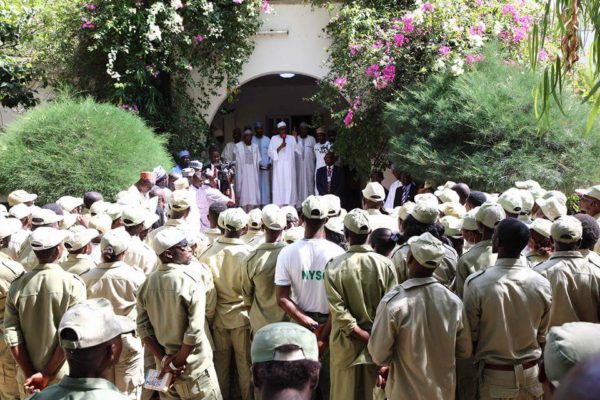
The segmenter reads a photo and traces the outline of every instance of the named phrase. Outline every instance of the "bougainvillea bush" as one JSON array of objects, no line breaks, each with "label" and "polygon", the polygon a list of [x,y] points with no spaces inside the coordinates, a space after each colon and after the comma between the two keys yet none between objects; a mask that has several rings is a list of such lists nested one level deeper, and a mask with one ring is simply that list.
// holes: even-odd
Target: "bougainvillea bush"
[{"label": "bougainvillea bush", "polygon": [[[482,47],[490,40],[498,41],[506,52],[508,63],[527,63],[527,39],[542,11],[539,4],[531,0],[500,1],[496,0],[446,0],[412,1],[379,0],[366,2],[354,1],[344,3],[325,29],[332,40],[328,65],[331,70],[314,99],[330,110],[340,131],[337,150],[345,158],[358,160],[360,170],[368,170],[372,159],[384,163],[389,137],[382,128],[382,113],[385,103],[393,99],[396,93],[417,82],[421,82],[433,73],[446,72],[453,76],[460,76],[483,59]],[[543,60],[549,59],[555,49],[543,49],[538,56]],[[344,99],[345,107],[340,108],[340,96]]]}]

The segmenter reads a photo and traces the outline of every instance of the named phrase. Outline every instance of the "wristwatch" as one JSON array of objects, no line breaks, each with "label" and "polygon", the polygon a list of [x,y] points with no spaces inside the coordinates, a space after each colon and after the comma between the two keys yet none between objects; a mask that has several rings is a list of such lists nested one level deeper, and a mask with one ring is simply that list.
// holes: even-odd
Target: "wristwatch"
[{"label": "wristwatch", "polygon": [[176,370],[181,369],[177,367],[173,364],[172,360],[169,365],[169,368],[172,370]]}]

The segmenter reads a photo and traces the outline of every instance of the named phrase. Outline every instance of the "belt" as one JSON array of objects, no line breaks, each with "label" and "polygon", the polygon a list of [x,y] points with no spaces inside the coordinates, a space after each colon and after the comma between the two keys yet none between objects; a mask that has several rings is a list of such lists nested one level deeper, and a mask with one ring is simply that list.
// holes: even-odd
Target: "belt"
[{"label": "belt", "polygon": [[[515,365],[506,365],[492,364],[486,363],[484,368],[487,369],[497,370],[504,371],[514,371]],[[524,370],[529,369],[538,365],[538,360],[533,360],[520,364]]]},{"label": "belt", "polygon": [[305,312],[306,315],[312,318],[312,317],[325,318],[325,319],[329,317],[329,315],[327,314],[323,314],[316,312]]}]

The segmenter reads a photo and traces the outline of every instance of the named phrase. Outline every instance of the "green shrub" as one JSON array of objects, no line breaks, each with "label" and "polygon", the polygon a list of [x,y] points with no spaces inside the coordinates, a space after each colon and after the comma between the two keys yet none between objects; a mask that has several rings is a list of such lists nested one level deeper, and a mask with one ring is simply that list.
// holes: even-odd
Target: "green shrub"
[{"label": "green shrub", "polygon": [[586,135],[586,122],[590,106],[581,103],[581,98],[563,92],[564,116],[554,104],[542,123],[536,118],[532,94],[535,78],[527,68],[508,63],[492,44],[486,50],[485,60],[473,71],[456,78],[445,75],[434,75],[424,83],[398,94],[396,100],[388,104],[385,117],[388,130],[393,134],[391,141],[391,159],[420,180],[431,179],[438,183],[448,180],[465,182],[480,190],[501,191],[512,185],[516,180],[535,179],[547,188],[558,188],[567,191],[596,182],[600,176],[600,145],[597,125]]},{"label": "green shrub", "polygon": [[0,192],[5,194],[16,189],[24,189],[39,194],[39,204],[55,201],[58,197],[68,194],[81,196],[84,192],[94,190],[102,193],[111,200],[117,192],[126,188],[137,180],[140,171],[151,169],[159,164],[167,168],[173,164],[164,146],[165,139],[155,135],[138,116],[109,104],[99,104],[90,99],[80,100],[63,98],[53,102],[42,105],[26,113],[8,127],[5,133],[0,134]]}]

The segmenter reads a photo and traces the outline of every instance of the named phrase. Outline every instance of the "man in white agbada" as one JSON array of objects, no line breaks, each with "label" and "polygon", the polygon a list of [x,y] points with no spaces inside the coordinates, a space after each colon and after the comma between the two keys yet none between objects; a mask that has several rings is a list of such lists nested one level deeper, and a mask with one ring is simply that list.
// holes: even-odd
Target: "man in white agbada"
[{"label": "man in white agbada", "polygon": [[210,182],[206,175],[213,172],[210,170],[205,170],[203,174],[199,172],[196,173],[196,178],[201,180],[202,185],[196,189],[196,203],[200,217],[201,231],[204,232],[211,229],[208,217],[209,209],[212,204],[217,203],[233,204],[233,200],[215,188],[211,187]]},{"label": "man in white agbada", "polygon": [[298,143],[301,149],[300,153],[296,156],[296,166],[298,191],[297,206],[299,207],[302,201],[315,193],[315,159],[314,148],[316,141],[314,137],[309,135],[308,126],[304,121],[300,125],[300,130],[298,139]]},{"label": "man in white agbada", "polygon": [[251,142],[258,146],[261,156],[261,160],[259,164],[259,181],[261,197],[260,205],[264,206],[271,203],[271,192],[270,177],[271,161],[268,154],[270,139],[264,135],[264,129],[261,122],[255,122],[255,134]]},{"label": "man in white agbada", "polygon": [[279,135],[271,138],[269,149],[269,154],[273,163],[273,182],[272,187],[273,197],[272,202],[278,206],[291,205],[295,205],[297,201],[296,168],[295,155],[301,153],[302,147],[298,145],[297,134],[295,134],[291,137],[287,135],[287,124],[282,121],[277,126]]},{"label": "man in white agbada", "polygon": [[235,151],[235,157],[237,161],[236,188],[237,199],[241,207],[247,212],[251,209],[257,207],[260,203],[259,170],[259,165],[261,157],[259,149],[257,145],[252,143],[253,131],[249,128],[244,130],[241,141],[236,144]]}]

